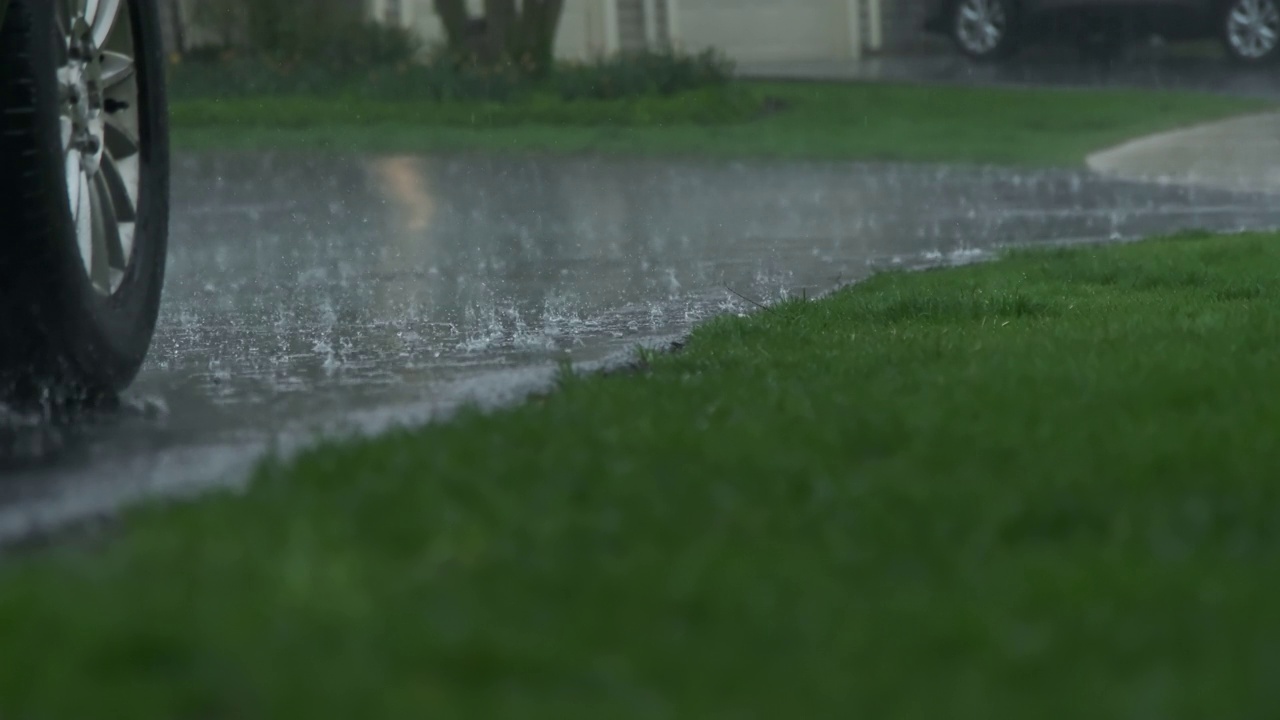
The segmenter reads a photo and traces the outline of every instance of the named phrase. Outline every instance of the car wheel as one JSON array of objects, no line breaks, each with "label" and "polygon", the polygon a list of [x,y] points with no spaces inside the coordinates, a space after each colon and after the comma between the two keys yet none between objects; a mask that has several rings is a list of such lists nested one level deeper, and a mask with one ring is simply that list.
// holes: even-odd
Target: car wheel
[{"label": "car wheel", "polygon": [[1222,39],[1229,56],[1236,61],[1246,63],[1260,63],[1275,59],[1280,51],[1280,0],[1228,0],[1225,4],[1222,23]]},{"label": "car wheel", "polygon": [[0,30],[0,228],[5,228],[0,243],[0,397],[7,399],[86,399],[112,396],[131,382],[145,358],[156,323],[164,274],[168,226],[168,136],[162,53],[155,0],[12,0]]},{"label": "car wheel", "polygon": [[1015,16],[1015,5],[1009,0],[956,0],[952,17],[952,37],[961,52],[975,59],[984,60],[1002,59],[1012,54],[1017,44]]}]

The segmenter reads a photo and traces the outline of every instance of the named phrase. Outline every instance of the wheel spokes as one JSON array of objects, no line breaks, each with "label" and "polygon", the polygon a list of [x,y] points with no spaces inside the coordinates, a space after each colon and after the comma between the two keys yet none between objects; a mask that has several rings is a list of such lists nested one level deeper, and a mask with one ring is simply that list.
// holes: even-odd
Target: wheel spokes
[{"label": "wheel spokes", "polygon": [[83,0],[58,0],[55,9],[55,21],[64,38],[69,37],[72,29],[72,19],[83,16],[84,4]]},{"label": "wheel spokes", "polygon": [[111,288],[111,282],[109,260],[110,256],[107,239],[108,230],[106,214],[108,210],[108,205],[101,196],[98,182],[86,176],[87,190],[91,211],[89,215],[90,221],[90,250],[88,266],[90,280],[100,292],[109,293]]},{"label": "wheel spokes", "polygon": [[65,154],[69,149],[72,136],[74,129],[73,121],[69,117],[63,116],[59,116],[61,148]]},{"label": "wheel spokes", "polygon": [[65,177],[70,209],[72,213],[73,221],[78,217],[80,197],[80,179],[82,172],[82,162],[80,154],[77,150],[72,149],[66,152],[65,165]]},{"label": "wheel spokes", "polygon": [[111,217],[114,225],[113,240],[118,251],[112,255],[113,267],[123,274],[133,250],[137,218],[137,198],[134,194],[138,186],[137,181],[140,174],[140,156],[136,155],[120,160],[108,157],[104,159],[101,175],[104,192],[111,202]]},{"label": "wheel spokes", "polygon": [[957,18],[957,37],[971,52],[986,53],[998,46],[1004,33],[1006,22],[1003,6],[999,0],[966,0],[958,7]]},{"label": "wheel spokes", "polygon": [[1233,7],[1227,18],[1227,26],[1230,43],[1241,56],[1255,59],[1263,57],[1274,50],[1280,37],[1280,8],[1274,0],[1242,0]]},{"label": "wheel spokes", "polygon": [[109,292],[115,283],[115,274],[124,272],[127,259],[120,232],[120,225],[113,197],[105,173],[99,173],[95,179],[93,188],[97,206],[95,214],[95,256],[94,267],[99,272],[95,276],[95,282],[101,290]]},{"label": "wheel spokes", "polygon": [[76,238],[86,269],[91,269],[91,264],[93,253],[93,205],[89,180],[87,176],[81,168],[77,171],[75,195],[76,201],[74,208],[74,223],[76,231]]},{"label": "wheel spokes", "polygon": [[104,186],[113,202],[112,207],[119,222],[134,222],[137,218],[136,198],[133,193],[140,170],[137,156],[118,161],[107,155],[102,162],[101,175]]},{"label": "wheel spokes", "polygon": [[86,19],[90,24],[94,46],[99,48],[104,46],[118,18],[122,0],[88,0],[93,6],[93,12],[86,11]]},{"label": "wheel spokes", "polygon": [[135,61],[136,47],[129,22],[120,15],[129,12],[123,0],[42,0],[54,3],[56,24],[61,37],[62,56],[58,58],[57,78],[61,89],[60,137],[64,149],[67,192],[75,240],[86,274],[96,292],[111,295],[122,281],[135,245],[143,156],[140,135],[138,68]]},{"label": "wheel spokes", "polygon": [[140,154],[140,141],[132,130],[128,129],[121,120],[108,116],[105,123],[105,138],[107,150],[115,159],[122,159]]},{"label": "wheel spokes", "polygon": [[135,72],[135,64],[131,58],[121,53],[108,51],[102,53],[101,66],[101,84],[104,90],[109,90],[132,77]]}]

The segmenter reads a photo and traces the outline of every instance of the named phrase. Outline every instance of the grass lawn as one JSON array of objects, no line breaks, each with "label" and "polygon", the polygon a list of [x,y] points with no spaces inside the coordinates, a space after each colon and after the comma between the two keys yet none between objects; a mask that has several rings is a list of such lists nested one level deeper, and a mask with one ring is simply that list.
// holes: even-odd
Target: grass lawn
[{"label": "grass lawn", "polygon": [[93,549],[63,547],[4,559],[0,574],[0,714],[28,718],[652,718],[1262,718],[1280,704],[1280,619],[1273,592],[1280,561],[1280,352],[1280,236],[1182,237],[1127,245],[1019,252],[995,263],[925,273],[881,275],[827,298],[709,322],[676,354],[654,356],[638,374],[565,379],[560,391],[510,410],[315,450],[289,466],[264,468],[248,494],[131,511],[118,537]]},{"label": "grass lawn", "polygon": [[1144,134],[1275,107],[1270,102],[1192,93],[1125,90],[1094,91],[929,87],[915,85],[745,82],[726,88],[712,88],[670,98],[564,102],[539,97],[509,105],[311,96],[190,98],[173,102],[174,144],[186,149],[256,149],[269,148],[368,152],[511,151],[840,159],[977,162],[1040,165],[1079,165],[1088,153]]}]

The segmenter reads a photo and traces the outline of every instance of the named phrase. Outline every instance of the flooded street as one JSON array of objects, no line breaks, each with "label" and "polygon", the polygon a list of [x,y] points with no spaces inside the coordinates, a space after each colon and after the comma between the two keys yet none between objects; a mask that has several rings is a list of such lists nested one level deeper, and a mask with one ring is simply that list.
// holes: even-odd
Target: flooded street
[{"label": "flooded street", "polygon": [[181,493],[242,481],[263,452],[306,445],[320,432],[375,430],[394,423],[423,421],[464,401],[504,403],[544,384],[561,360],[596,364],[677,336],[711,316],[789,297],[818,294],[882,267],[966,261],[1002,245],[1129,238],[1190,228],[1229,230],[1280,226],[1280,203],[1270,196],[1102,179],[1084,170],[1041,171],[847,163],[677,162],[613,159],[430,157],[327,157],[269,154],[179,156],[174,168],[171,258],[160,326],[146,367],[119,410],[59,426],[0,416],[0,541],[113,507],[147,493]]}]

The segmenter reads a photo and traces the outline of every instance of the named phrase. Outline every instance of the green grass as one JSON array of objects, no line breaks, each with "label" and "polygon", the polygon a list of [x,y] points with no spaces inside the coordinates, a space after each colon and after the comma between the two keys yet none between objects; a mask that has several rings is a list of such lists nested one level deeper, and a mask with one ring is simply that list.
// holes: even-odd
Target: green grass
[{"label": "green grass", "polygon": [[[977,162],[1038,165],[1078,165],[1089,152],[1145,134],[1273,107],[1269,102],[1203,94],[1125,90],[1090,91],[933,87],[908,85],[750,82],[670,97],[632,100],[563,102],[538,98],[506,105],[304,97],[193,99],[174,102],[175,144],[186,149],[289,149],[372,152],[426,152],[447,150],[594,153],[696,156],[745,156],[802,159],[854,159]],[[767,97],[775,111],[762,112]]]},{"label": "green grass", "polygon": [[316,450],[287,466],[265,468],[247,493],[129,512],[119,536],[94,549],[64,547],[6,559],[0,570],[0,713],[27,718],[650,718],[1264,718],[1280,703],[1280,614],[1274,610],[1280,564],[1280,352],[1280,235],[1249,235],[1017,253],[995,263],[942,271],[881,275],[830,297],[706,323],[677,354],[655,356],[637,375],[565,378],[559,391],[512,409]]},{"label": "green grass", "polygon": [[175,103],[171,111],[172,122],[179,128],[205,128],[250,127],[298,130],[331,127],[372,129],[401,128],[417,134],[430,134],[434,128],[446,127],[468,129],[485,128],[495,132],[518,126],[540,125],[556,127],[609,126],[613,127],[648,126],[677,123],[709,125],[738,122],[755,116],[760,111],[756,96],[743,88],[708,88],[669,97],[658,96],[604,100],[563,101],[542,93],[512,103],[412,100],[359,99],[347,97],[297,96],[262,98],[191,99]]}]

